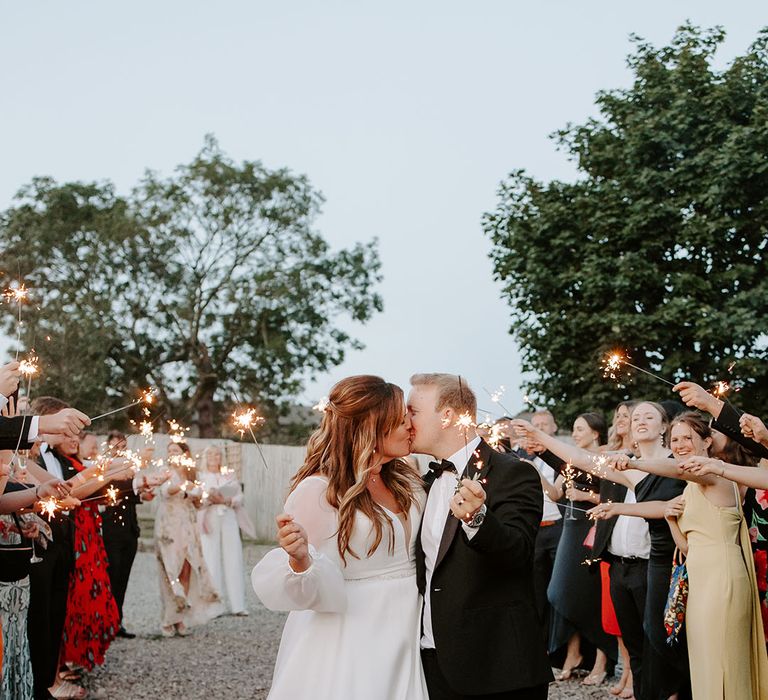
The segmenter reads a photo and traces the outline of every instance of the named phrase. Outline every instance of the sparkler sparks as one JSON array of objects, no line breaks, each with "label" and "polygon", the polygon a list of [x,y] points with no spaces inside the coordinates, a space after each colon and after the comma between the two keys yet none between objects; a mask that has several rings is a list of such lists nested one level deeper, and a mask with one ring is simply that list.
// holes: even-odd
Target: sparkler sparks
[{"label": "sparkler sparks", "polygon": [[23,283],[21,283],[14,287],[10,287],[3,292],[3,295],[8,302],[14,302],[20,305],[28,299],[29,291]]},{"label": "sparkler sparks", "polygon": [[243,437],[246,431],[250,432],[254,440],[253,428],[262,425],[266,420],[262,417],[257,415],[256,409],[252,408],[236,410],[232,415],[233,423],[241,438]]},{"label": "sparkler sparks", "polygon": [[667,380],[649,371],[629,362],[626,354],[619,351],[612,351],[606,355],[602,362],[603,370],[603,376],[615,380],[620,380],[618,374],[622,365],[626,365],[653,378],[670,386],[676,386],[673,382]]},{"label": "sparkler sparks", "polygon": [[117,505],[118,499],[119,491],[114,485],[110,485],[106,491],[106,495],[109,500],[109,504],[113,506]]},{"label": "sparkler sparks", "polygon": [[51,497],[40,501],[41,512],[48,517],[49,522],[58,509],[58,505],[57,500]]},{"label": "sparkler sparks", "polygon": [[168,420],[169,433],[171,441],[175,443],[179,443],[184,442],[187,433],[191,429],[183,426],[174,419]]},{"label": "sparkler sparks", "polygon": [[28,358],[23,360],[19,363],[19,370],[22,375],[29,379],[40,371],[39,370],[38,359],[36,355],[32,355]]},{"label": "sparkler sparks", "polygon": [[726,381],[721,380],[717,382],[712,390],[712,394],[716,397],[721,398],[729,392],[731,388],[730,384]]}]

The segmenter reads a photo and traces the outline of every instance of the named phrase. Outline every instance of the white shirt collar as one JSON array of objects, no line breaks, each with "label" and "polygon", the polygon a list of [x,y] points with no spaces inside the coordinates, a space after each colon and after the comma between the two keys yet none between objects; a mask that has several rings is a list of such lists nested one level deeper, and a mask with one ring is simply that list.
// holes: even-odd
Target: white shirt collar
[{"label": "white shirt collar", "polygon": [[459,477],[464,472],[469,461],[473,453],[480,443],[481,439],[478,435],[475,438],[463,446],[446,460],[455,465]]}]

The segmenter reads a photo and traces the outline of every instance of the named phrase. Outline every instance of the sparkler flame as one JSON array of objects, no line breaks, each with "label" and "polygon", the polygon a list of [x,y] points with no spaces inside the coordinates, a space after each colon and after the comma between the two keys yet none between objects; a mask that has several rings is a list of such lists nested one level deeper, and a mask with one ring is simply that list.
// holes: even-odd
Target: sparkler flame
[{"label": "sparkler flame", "polygon": [[58,504],[55,498],[51,497],[40,501],[41,512],[48,517],[49,522],[55,513],[58,509]]},{"label": "sparkler flame", "polygon": [[183,426],[174,419],[168,421],[170,435],[171,442],[178,443],[185,441],[185,434],[191,429]]},{"label": "sparkler flame", "polygon": [[265,419],[257,414],[256,409],[252,408],[242,409],[233,413],[232,416],[233,423],[242,438],[247,430],[252,433],[254,427],[258,427],[265,422]]},{"label": "sparkler flame", "polygon": [[29,378],[37,374],[39,370],[38,359],[35,355],[23,360],[19,364],[19,370],[22,375]]},{"label": "sparkler flame", "polygon": [[614,380],[617,378],[616,375],[622,364],[626,361],[626,357],[621,353],[617,351],[613,351],[606,356],[603,361],[603,373],[604,377],[609,377]]},{"label": "sparkler flame", "polygon": [[9,302],[13,301],[20,304],[28,299],[29,291],[23,283],[17,286],[6,289],[3,295]]},{"label": "sparkler flame", "polygon": [[107,497],[109,500],[110,505],[117,505],[118,496],[119,492],[117,488],[113,485],[111,485],[107,488],[106,493]]},{"label": "sparkler flame", "polygon": [[712,391],[713,395],[718,398],[722,398],[724,396],[730,391],[731,387],[728,381],[721,380],[717,381]]}]

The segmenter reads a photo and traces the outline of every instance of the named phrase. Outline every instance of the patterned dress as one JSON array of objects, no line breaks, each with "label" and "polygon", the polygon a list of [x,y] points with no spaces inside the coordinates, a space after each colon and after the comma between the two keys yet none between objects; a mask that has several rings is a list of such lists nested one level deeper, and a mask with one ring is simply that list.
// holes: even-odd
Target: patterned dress
[{"label": "patterned dress", "polygon": [[[0,581],[0,625],[2,629],[3,662],[2,667],[2,684],[0,688],[0,700],[31,700],[33,696],[33,680],[27,633],[27,615],[30,598],[29,576],[26,575],[16,581]],[[25,558],[27,564],[32,552],[26,540],[22,540],[13,515],[0,515],[0,564],[3,574],[10,573],[12,566],[11,559]]]},{"label": "patterned dress", "polygon": [[756,574],[763,628],[766,642],[768,643],[768,605],[766,598],[768,591],[768,491],[760,489],[748,489],[746,493],[743,508],[749,531]]},{"label": "patterned dress", "polygon": [[[75,509],[75,524],[74,547],[75,565],[70,577],[65,624],[62,643],[61,658],[63,662],[69,662],[90,670],[96,665],[103,664],[106,652],[119,628],[119,613],[112,592],[107,569],[108,562],[101,534],[101,518],[95,503],[82,505]],[[85,467],[76,460],[69,459],[74,468],[80,472]]]}]

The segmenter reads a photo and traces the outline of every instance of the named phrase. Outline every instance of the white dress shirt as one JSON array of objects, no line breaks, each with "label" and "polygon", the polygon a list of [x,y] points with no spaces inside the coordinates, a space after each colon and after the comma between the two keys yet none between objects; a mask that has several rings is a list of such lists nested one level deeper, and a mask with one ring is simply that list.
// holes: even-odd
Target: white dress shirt
[{"label": "white dress shirt", "polygon": [[[543,491],[543,508],[542,521],[556,521],[561,519],[562,515],[557,504],[551,500],[546,491]],[[557,478],[555,470],[539,457],[535,457],[532,461],[533,464],[541,476],[553,484]]]},{"label": "white dress shirt", "polygon": [[[433,482],[428,495],[423,517],[421,536],[421,542],[425,557],[426,573],[426,586],[424,598],[423,625],[423,635],[421,639],[421,649],[435,648],[431,616],[431,581],[443,532],[450,510],[450,500],[454,494],[458,478],[451,473],[443,473]],[[454,464],[461,477],[464,473],[468,462],[480,442],[481,438],[477,437],[446,460]],[[477,533],[477,528],[471,528],[462,522],[462,527],[468,538],[472,538]]]},{"label": "white dress shirt", "polygon": [[[607,548],[609,553],[618,557],[637,557],[648,560],[650,553],[650,540],[648,523],[641,517],[622,515],[618,517]],[[628,489],[623,503],[636,503],[635,492]]]},{"label": "white dress shirt", "polygon": [[58,459],[52,454],[51,449],[47,443],[43,443],[40,448],[40,453],[47,471],[54,476],[60,479],[64,479],[61,465]]}]

